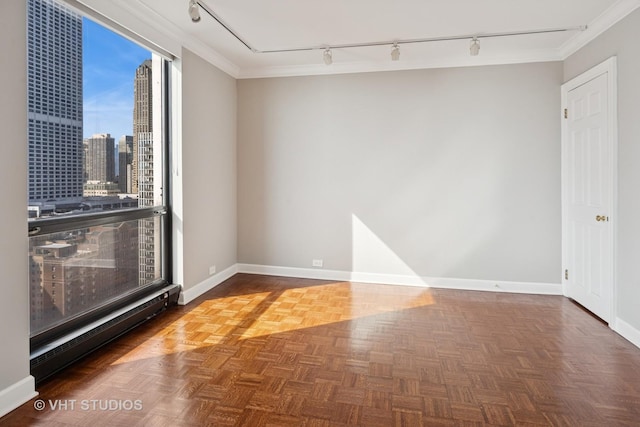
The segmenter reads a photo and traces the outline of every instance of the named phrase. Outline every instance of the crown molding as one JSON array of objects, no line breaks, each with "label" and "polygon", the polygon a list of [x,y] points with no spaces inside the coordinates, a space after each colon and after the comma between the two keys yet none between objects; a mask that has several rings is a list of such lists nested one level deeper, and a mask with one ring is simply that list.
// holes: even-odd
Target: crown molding
[{"label": "crown molding", "polygon": [[567,58],[608,30],[639,7],[640,7],[640,0],[620,0],[613,5],[590,23],[588,25],[586,30],[577,34],[558,48],[558,56],[563,60]]},{"label": "crown molding", "polygon": [[241,71],[239,66],[229,60],[210,46],[192,37],[183,38],[184,41],[183,47],[191,51],[199,56],[225,73],[238,80]]}]

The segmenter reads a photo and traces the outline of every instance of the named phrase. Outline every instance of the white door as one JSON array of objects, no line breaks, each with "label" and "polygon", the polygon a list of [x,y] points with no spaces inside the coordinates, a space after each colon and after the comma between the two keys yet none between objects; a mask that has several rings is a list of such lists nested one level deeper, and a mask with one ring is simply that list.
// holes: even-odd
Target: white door
[{"label": "white door", "polygon": [[611,128],[610,79],[615,77],[608,70],[586,81],[574,81],[575,87],[565,87],[563,147],[563,259],[565,294],[607,322],[611,321],[614,284],[614,255],[613,234],[615,178],[615,139]]}]

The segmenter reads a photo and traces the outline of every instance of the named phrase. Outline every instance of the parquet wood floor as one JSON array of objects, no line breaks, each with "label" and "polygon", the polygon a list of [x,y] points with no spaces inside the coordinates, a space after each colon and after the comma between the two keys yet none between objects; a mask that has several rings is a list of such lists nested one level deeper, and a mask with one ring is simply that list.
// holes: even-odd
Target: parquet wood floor
[{"label": "parquet wood floor", "polygon": [[[2,426],[348,426],[636,426],[640,425],[640,351],[566,298],[555,296],[538,296],[317,281],[238,274],[189,305],[173,309],[85,359],[38,387],[46,408],[37,412],[32,400],[0,420]],[[113,411],[107,405],[121,405]]]}]

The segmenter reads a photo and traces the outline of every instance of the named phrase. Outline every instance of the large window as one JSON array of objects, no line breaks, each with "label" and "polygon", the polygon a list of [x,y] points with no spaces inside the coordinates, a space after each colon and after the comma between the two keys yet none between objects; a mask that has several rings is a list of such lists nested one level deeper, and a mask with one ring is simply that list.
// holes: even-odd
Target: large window
[{"label": "large window", "polygon": [[68,332],[70,324],[76,327],[95,321],[96,317],[166,283],[169,278],[167,255],[167,190],[168,80],[169,60],[85,17],[62,0],[28,0],[28,152],[29,278],[32,340],[43,342]]}]

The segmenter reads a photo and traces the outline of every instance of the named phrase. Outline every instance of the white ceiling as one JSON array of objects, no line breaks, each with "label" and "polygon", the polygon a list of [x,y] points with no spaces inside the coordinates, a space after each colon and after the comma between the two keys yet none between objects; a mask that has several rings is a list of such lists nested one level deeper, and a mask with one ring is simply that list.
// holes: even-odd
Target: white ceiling
[{"label": "white ceiling", "polygon": [[[333,49],[333,64],[327,67],[322,60],[322,50],[279,53],[257,53],[249,50],[202,9],[200,23],[192,23],[187,11],[189,0],[129,0],[127,4],[130,12],[179,38],[183,44],[238,78],[424,68],[561,60],[591,40],[639,6],[640,0],[351,0],[201,0],[244,40],[259,51],[306,47],[468,35],[478,34],[481,41],[480,55],[473,57],[469,55],[469,39],[400,45],[401,56],[399,61],[390,61],[390,45],[369,47]],[[540,30],[582,26],[586,25],[588,30],[482,39],[482,34]]]}]

